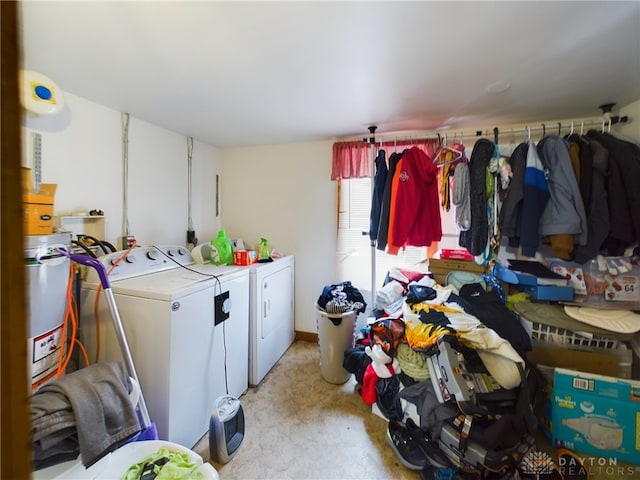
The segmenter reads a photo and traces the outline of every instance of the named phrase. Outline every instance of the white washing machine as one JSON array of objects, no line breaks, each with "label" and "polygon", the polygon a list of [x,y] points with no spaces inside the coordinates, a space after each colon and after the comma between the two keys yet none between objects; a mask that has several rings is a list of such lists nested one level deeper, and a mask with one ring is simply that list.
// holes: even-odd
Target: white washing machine
[{"label": "white washing machine", "polygon": [[[182,246],[136,247],[109,274],[109,279],[151,419],[156,425],[160,439],[192,448],[207,432],[216,397],[227,394],[239,397],[248,389],[249,272],[243,268],[195,265],[190,252]],[[94,270],[89,270],[81,290],[81,338],[93,363],[97,346],[94,310],[94,304],[99,282]],[[106,301],[101,294],[98,310],[100,330],[100,360],[123,360]],[[100,258],[108,272],[125,251],[105,255]]]},{"label": "white washing machine", "polygon": [[267,263],[258,263],[250,266],[251,304],[249,364],[249,385],[256,387],[273,367],[295,339],[294,310],[294,256],[286,256]]}]

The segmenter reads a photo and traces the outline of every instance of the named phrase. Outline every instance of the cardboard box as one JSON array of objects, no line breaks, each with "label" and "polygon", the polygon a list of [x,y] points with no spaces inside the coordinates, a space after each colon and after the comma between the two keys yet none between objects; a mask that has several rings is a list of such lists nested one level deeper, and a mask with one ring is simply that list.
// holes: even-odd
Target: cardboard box
[{"label": "cardboard box", "polygon": [[557,368],[554,376],[551,406],[552,410],[552,445],[599,457],[614,458],[620,461],[638,464],[640,460],[640,382]]},{"label": "cardboard box", "polygon": [[252,250],[237,250],[233,252],[234,265],[246,266],[256,262],[256,252]]},{"label": "cardboard box", "polygon": [[428,258],[428,269],[433,275],[434,280],[441,285],[446,285],[446,275],[452,271],[465,271],[475,273],[479,275],[485,273],[485,266],[479,265],[472,261],[452,259]]},{"label": "cardboard box", "polygon": [[551,440],[552,421],[552,408],[551,403],[554,372],[556,368],[560,368],[623,378],[630,378],[631,372],[631,351],[626,349],[602,349],[590,347],[591,351],[579,349],[566,345],[543,342],[533,340],[533,350],[527,353],[527,359],[534,364],[546,379],[546,383],[543,387],[542,404],[536,413],[541,431],[543,432],[547,439]]},{"label": "cardboard box", "polygon": [[23,192],[24,235],[49,235],[53,233],[54,219],[54,198],[57,187],[57,184],[41,184],[38,192],[34,192],[30,189]]},{"label": "cardboard box", "polygon": [[565,345],[544,344],[540,342],[534,342],[532,351],[527,353],[527,359],[535,364],[555,368],[560,368],[602,375],[624,378],[630,378],[631,372],[632,352],[628,349],[612,349],[608,350],[591,348],[591,351],[578,349]]}]

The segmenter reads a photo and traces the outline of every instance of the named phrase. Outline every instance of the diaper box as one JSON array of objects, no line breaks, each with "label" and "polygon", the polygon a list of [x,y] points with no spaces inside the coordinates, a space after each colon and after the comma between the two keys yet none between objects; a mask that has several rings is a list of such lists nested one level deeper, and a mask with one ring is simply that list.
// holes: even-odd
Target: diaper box
[{"label": "diaper box", "polygon": [[574,451],[598,457],[614,458],[620,461],[636,464],[640,463],[640,381],[636,381],[557,368],[555,368],[551,406],[552,412],[552,445],[557,448],[564,447]]}]

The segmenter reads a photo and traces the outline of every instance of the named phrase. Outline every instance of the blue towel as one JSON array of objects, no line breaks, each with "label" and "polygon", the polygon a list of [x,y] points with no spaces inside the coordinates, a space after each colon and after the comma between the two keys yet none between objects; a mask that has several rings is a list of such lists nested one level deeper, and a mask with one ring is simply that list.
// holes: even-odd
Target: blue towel
[{"label": "blue towel", "polygon": [[121,364],[113,362],[101,362],[69,374],[42,386],[31,398],[34,462],[35,470],[76,458],[80,454],[84,466],[89,467],[105,455],[114,450],[141,430],[135,407],[129,399],[130,382]]}]

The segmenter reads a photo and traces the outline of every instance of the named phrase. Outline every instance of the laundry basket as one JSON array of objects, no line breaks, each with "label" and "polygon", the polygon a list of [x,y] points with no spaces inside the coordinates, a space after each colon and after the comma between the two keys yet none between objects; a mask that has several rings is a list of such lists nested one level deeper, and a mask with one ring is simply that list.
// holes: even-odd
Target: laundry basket
[{"label": "laundry basket", "polygon": [[342,313],[328,313],[317,305],[315,305],[320,355],[320,368],[322,377],[329,383],[338,384],[343,384],[349,380],[351,373],[343,368],[344,351],[353,347],[357,312],[352,310]]}]

